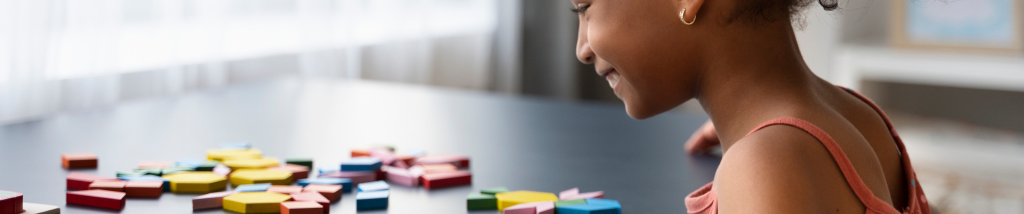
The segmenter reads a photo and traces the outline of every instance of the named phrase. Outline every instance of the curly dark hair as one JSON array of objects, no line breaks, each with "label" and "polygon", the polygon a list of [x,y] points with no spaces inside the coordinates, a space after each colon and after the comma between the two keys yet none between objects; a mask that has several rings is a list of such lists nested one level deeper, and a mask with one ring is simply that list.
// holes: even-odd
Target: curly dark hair
[{"label": "curly dark hair", "polygon": [[[798,14],[807,7],[816,1],[814,0],[740,0],[738,8],[726,21],[727,24],[741,19],[755,23],[763,21],[773,22],[782,19],[787,19],[795,22],[799,22]],[[839,8],[838,0],[815,0],[827,11],[833,11]]]}]

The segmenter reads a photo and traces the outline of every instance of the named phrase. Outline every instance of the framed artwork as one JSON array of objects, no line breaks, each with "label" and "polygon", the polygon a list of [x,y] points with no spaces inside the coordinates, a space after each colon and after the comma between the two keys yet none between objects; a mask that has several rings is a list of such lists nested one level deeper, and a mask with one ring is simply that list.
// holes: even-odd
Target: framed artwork
[{"label": "framed artwork", "polygon": [[894,0],[891,28],[891,34],[892,44],[899,47],[910,47],[989,50],[1012,52],[1019,52],[1024,49],[1024,42],[1022,36],[1022,31],[1021,0]]}]

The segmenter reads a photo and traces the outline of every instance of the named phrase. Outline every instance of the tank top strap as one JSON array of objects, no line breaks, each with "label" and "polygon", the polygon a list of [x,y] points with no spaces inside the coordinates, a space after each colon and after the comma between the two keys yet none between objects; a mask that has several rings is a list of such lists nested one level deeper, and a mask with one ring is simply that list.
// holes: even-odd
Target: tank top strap
[{"label": "tank top strap", "polygon": [[746,135],[748,135],[767,127],[775,125],[788,125],[803,130],[814,137],[825,146],[836,163],[839,167],[847,182],[856,195],[865,206],[869,213],[900,213],[891,206],[891,205],[874,196],[869,188],[867,187],[859,176],[852,164],[840,146],[826,133],[815,125],[803,120],[791,117],[782,117],[763,123]]}]

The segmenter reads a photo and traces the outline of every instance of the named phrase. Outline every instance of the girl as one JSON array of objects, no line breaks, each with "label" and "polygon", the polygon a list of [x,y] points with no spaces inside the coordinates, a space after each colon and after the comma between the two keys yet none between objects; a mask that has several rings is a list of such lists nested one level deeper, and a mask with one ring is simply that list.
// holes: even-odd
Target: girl
[{"label": "girl", "polygon": [[798,49],[791,21],[792,15],[812,3],[818,3],[828,10],[837,8],[836,1],[784,0],[571,0],[580,19],[577,54],[581,62],[595,65],[597,75],[605,77],[616,94],[625,104],[627,113],[635,119],[645,119],[669,110],[692,98],[697,99],[712,119],[687,142],[687,151],[699,154],[721,144],[724,153],[714,181],[686,197],[686,209],[693,213],[930,213],[927,200],[921,190],[903,144],[886,117],[873,103],[855,92],[835,86],[813,74],[806,65]]}]

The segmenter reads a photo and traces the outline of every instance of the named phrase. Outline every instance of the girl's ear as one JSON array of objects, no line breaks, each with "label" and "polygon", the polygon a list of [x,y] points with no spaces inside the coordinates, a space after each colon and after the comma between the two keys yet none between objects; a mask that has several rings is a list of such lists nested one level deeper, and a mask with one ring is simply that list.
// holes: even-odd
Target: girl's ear
[{"label": "girl's ear", "polygon": [[695,21],[696,17],[700,10],[705,0],[677,0],[679,6],[677,11],[683,12],[684,8],[686,12],[680,16],[686,22],[691,22]]}]

